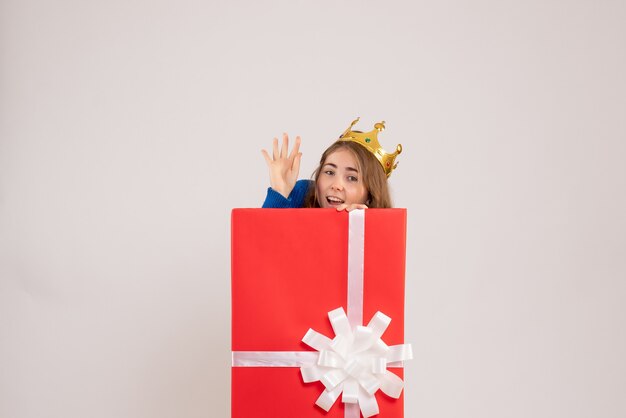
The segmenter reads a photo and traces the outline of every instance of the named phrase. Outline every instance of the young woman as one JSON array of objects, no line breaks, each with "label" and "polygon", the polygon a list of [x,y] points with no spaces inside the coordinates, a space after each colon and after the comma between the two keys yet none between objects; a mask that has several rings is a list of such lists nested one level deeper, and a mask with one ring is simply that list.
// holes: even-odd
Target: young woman
[{"label": "young woman", "polygon": [[301,141],[300,137],[296,137],[295,145],[291,153],[288,152],[289,140],[287,134],[283,134],[283,142],[279,151],[278,139],[274,137],[272,158],[266,150],[262,150],[270,172],[270,186],[263,208],[336,208],[338,211],[369,208],[387,208],[392,207],[387,181],[388,176],[395,167],[394,162],[396,156],[403,150],[399,144],[394,154],[387,154],[378,143],[376,134],[384,129],[384,122],[375,125],[375,130],[368,133],[351,130],[358,118],[339,139],[323,152],[319,165],[313,175],[314,180],[297,180],[302,154],[298,151]]}]

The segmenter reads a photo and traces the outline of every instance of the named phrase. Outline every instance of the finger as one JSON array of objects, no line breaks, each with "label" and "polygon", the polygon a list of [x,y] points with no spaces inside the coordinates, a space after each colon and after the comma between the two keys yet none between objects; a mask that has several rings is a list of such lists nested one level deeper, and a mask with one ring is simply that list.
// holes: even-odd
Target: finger
[{"label": "finger", "polygon": [[279,139],[275,138],[273,140],[273,160],[277,160],[279,155],[278,146],[278,140]]},{"label": "finger", "polygon": [[261,151],[265,159],[268,166],[270,166],[272,162],[272,160],[269,155],[269,154],[265,149],[261,150]]},{"label": "finger", "polygon": [[285,134],[284,132],[283,137],[282,145],[280,153],[280,158],[287,158],[288,150],[288,136],[286,132]]},{"label": "finger", "polygon": [[349,212],[356,209],[367,209],[367,206],[364,204],[352,204],[351,206],[350,204],[346,210]]},{"label": "finger", "polygon": [[298,153],[295,157],[292,166],[292,172],[297,176],[299,172],[300,165],[302,154],[303,153]]},{"label": "finger", "polygon": [[346,209],[347,207],[347,205],[345,204],[340,204],[340,205],[336,207],[337,211],[341,211]]},{"label": "finger", "polygon": [[301,140],[300,136],[297,136],[295,140],[295,144],[294,147],[289,156],[289,159],[293,162],[294,159],[298,154],[301,141]]}]

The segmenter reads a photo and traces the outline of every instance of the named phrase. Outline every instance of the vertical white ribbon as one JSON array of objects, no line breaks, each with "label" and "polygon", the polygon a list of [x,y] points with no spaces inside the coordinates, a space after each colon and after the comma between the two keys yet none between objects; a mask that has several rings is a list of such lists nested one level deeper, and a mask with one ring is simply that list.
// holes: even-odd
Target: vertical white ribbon
[{"label": "vertical white ribbon", "polygon": [[363,325],[363,294],[364,280],[363,276],[364,266],[364,243],[365,221],[365,210],[360,209],[349,212],[349,229],[348,252],[347,303],[347,315],[351,328],[355,330],[357,326]]},{"label": "vertical white ribbon", "polygon": [[[347,291],[347,316],[351,329],[356,329],[357,326],[363,325],[363,299],[364,277],[364,243],[365,221],[365,210],[360,209],[349,212],[348,264]],[[344,418],[360,418],[360,409],[358,403],[344,403]]]}]

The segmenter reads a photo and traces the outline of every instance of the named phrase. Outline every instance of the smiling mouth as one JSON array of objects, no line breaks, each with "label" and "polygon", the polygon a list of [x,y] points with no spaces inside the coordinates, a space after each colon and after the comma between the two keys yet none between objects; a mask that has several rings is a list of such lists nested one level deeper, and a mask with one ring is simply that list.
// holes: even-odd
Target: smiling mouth
[{"label": "smiling mouth", "polygon": [[333,196],[327,196],[326,199],[329,205],[333,206],[337,206],[344,203],[344,200],[338,198]]}]

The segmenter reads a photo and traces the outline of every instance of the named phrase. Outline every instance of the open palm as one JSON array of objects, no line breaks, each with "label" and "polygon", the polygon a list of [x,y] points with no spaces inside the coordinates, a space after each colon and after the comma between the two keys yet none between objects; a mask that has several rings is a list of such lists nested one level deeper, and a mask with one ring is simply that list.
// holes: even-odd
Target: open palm
[{"label": "open palm", "polygon": [[270,171],[270,185],[275,191],[287,198],[293,189],[298,178],[300,163],[302,154],[299,151],[301,140],[299,136],[296,137],[294,147],[290,154],[288,151],[289,141],[287,133],[283,134],[282,146],[279,151],[278,143],[278,139],[274,137],[273,144],[272,158],[266,150],[261,150]]}]

